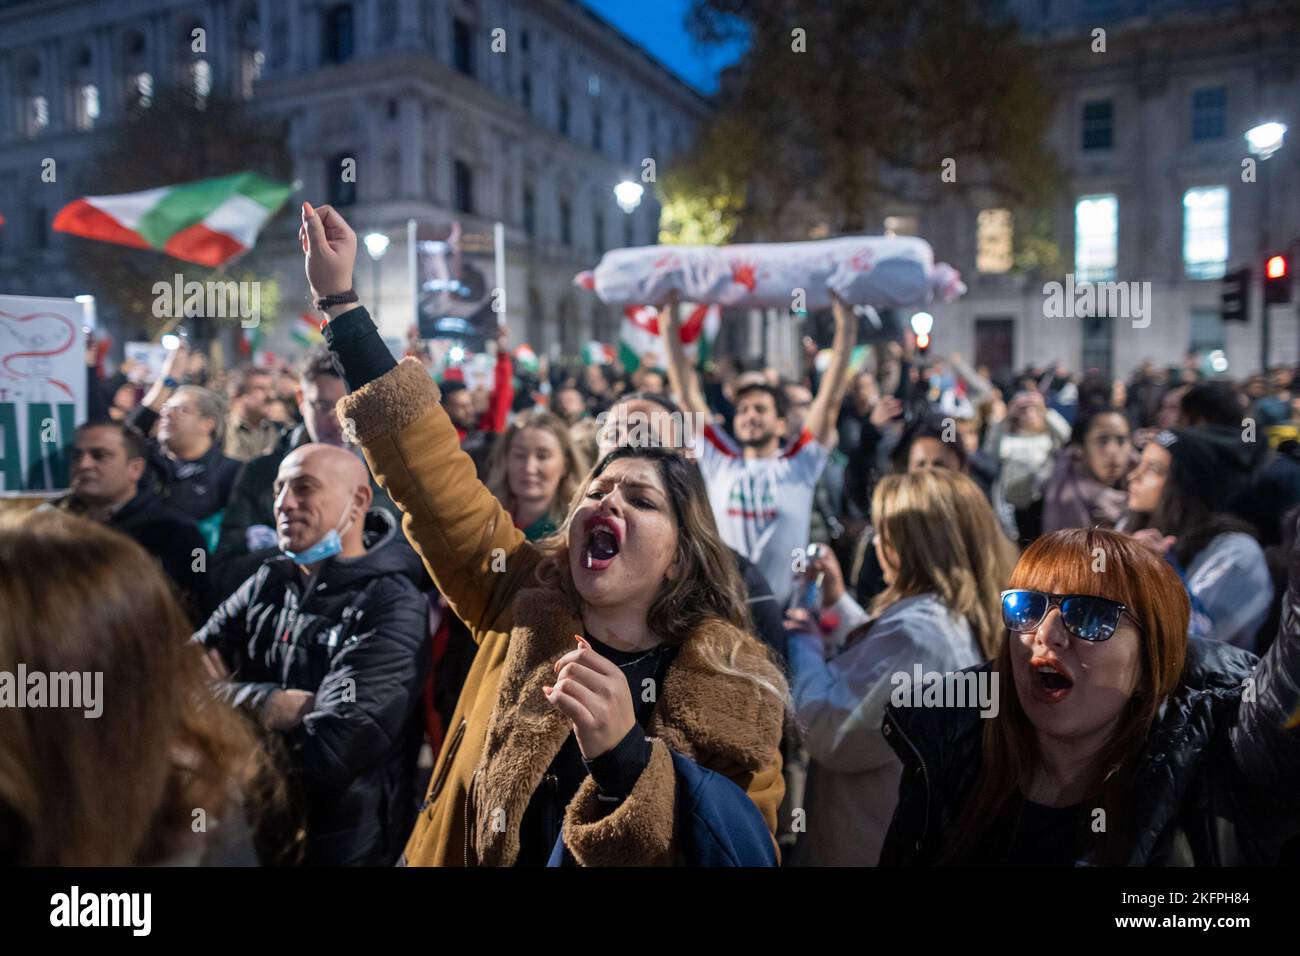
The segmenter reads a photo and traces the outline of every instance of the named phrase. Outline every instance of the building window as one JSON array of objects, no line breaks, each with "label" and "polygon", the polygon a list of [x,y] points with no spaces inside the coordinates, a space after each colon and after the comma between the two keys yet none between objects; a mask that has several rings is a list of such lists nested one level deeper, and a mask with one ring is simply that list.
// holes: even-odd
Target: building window
[{"label": "building window", "polygon": [[469,164],[458,159],[454,165],[454,199],[455,209],[459,212],[471,215],[475,213],[473,171]]},{"label": "building window", "polygon": [[1107,379],[1112,377],[1114,346],[1114,317],[1103,315],[1081,316],[1082,328],[1081,354],[1083,375],[1088,376],[1096,376]]},{"label": "building window", "polygon": [[328,162],[326,173],[327,191],[330,204],[336,207],[350,206],[356,202],[356,184],[354,175],[349,175],[347,179],[344,178],[345,171],[351,167],[349,162],[347,167],[344,162],[353,158],[351,153],[346,152],[335,154]]},{"label": "building window", "polygon": [[559,205],[560,242],[566,246],[572,246],[573,241],[572,236],[572,212],[570,203],[566,200],[561,199]]},{"label": "building window", "polygon": [[1192,141],[1210,141],[1222,139],[1225,135],[1226,127],[1226,89],[1221,87],[1194,90],[1192,101]]},{"label": "building window", "polygon": [[387,154],[383,161],[384,177],[389,197],[398,197],[401,193],[401,174],[400,155],[395,151]]},{"label": "building window", "polygon": [[467,76],[475,76],[475,71],[473,40],[473,32],[469,23],[457,17],[453,22],[453,64],[456,70]]},{"label": "building window", "polygon": [[530,48],[530,35],[527,29],[521,31],[520,43],[522,52],[528,52]]},{"label": "building window", "polygon": [[1117,258],[1118,220],[1118,202],[1115,194],[1081,196],[1076,203],[1075,214],[1075,275],[1077,281],[1107,281],[1115,278]]},{"label": "building window", "polygon": [[153,87],[152,75],[147,72],[140,72],[131,77],[128,86],[128,101],[133,109],[147,109],[152,105]]},{"label": "building window", "polygon": [[1113,148],[1113,102],[1109,100],[1099,100],[1084,103],[1082,109],[1082,150],[1107,150]]},{"label": "building window", "polygon": [[531,187],[525,187],[523,194],[523,227],[526,234],[530,237],[536,235],[536,208],[534,192]]},{"label": "building window", "polygon": [[1183,198],[1184,223],[1183,248],[1185,276],[1195,279],[1219,279],[1224,275],[1228,256],[1229,194],[1226,186],[1187,189]]},{"label": "building window", "polygon": [[590,74],[588,81],[588,92],[591,97],[599,97],[601,92],[601,81],[599,75],[595,74]]},{"label": "building window", "polygon": [[352,58],[354,50],[354,18],[353,9],[350,4],[338,4],[324,11],[323,48],[322,60],[326,63],[344,63]]},{"label": "building window", "polygon": [[524,108],[531,113],[533,105],[533,90],[530,76],[524,75],[521,81],[521,97]]},{"label": "building window", "polygon": [[634,214],[625,214],[623,218],[624,220],[624,239],[623,243],[624,247],[632,247],[636,246],[634,230]]},{"label": "building window", "polygon": [[570,106],[567,94],[563,93],[559,93],[558,104],[558,124],[559,132],[563,135],[568,136],[570,132]]},{"label": "building window", "polygon": [[44,206],[36,206],[31,211],[31,227],[32,247],[39,249],[47,249],[49,238],[47,212]]},{"label": "building window", "polygon": [[266,61],[265,55],[261,48],[261,27],[256,13],[249,11],[245,16],[239,26],[238,82],[241,97],[246,100],[252,98],[256,83],[261,77]]},{"label": "building window", "polygon": [[289,48],[289,34],[287,17],[277,16],[272,22],[271,51],[272,61],[277,68],[285,66],[288,62]]},{"label": "building window", "polygon": [[84,84],[78,87],[76,97],[76,125],[79,130],[89,130],[93,128],[100,114],[100,101],[98,87],[93,84]]},{"label": "building window", "polygon": [[600,152],[603,150],[603,118],[598,114],[594,114],[592,121],[592,139],[591,143],[593,151]]},{"label": "building window", "polygon": [[605,218],[603,212],[598,209],[593,212],[592,226],[593,228],[593,247],[598,256],[603,254],[606,248],[605,235]]},{"label": "building window", "polygon": [[1221,311],[1217,309],[1193,309],[1190,313],[1190,328],[1189,351],[1200,354],[1222,350],[1226,347],[1226,336]]},{"label": "building window", "polygon": [[212,88],[211,68],[208,61],[201,59],[190,64],[189,69],[188,85],[193,96],[196,107],[201,110],[205,108]]},{"label": "building window", "polygon": [[1009,271],[1013,264],[1013,235],[1012,216],[1010,210],[999,208],[981,210],[978,215],[977,228],[977,271],[984,273],[1004,273]]},{"label": "building window", "polygon": [[632,154],[631,135],[631,130],[629,125],[625,118],[622,126],[621,137],[621,151],[622,161],[627,164],[631,164],[633,160]]}]

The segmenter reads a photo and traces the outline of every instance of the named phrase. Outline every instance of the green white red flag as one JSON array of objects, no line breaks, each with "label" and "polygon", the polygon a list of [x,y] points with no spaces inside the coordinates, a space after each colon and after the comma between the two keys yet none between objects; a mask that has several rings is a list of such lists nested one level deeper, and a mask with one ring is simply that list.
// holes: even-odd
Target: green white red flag
[{"label": "green white red flag", "polygon": [[[620,334],[619,359],[624,368],[630,373],[643,365],[654,368],[666,368],[666,361],[660,336],[656,308],[649,306],[626,306],[624,312]],[[687,358],[698,366],[707,361],[712,351],[712,345],[721,323],[721,309],[716,305],[683,303],[682,307],[683,319],[679,335]]]},{"label": "green white red flag", "polygon": [[299,313],[294,322],[291,331],[293,339],[300,345],[310,348],[322,342],[323,338],[319,325],[310,313]]},{"label": "green white red flag", "polygon": [[291,184],[278,182],[250,171],[236,174],[126,194],[84,197],[63,206],[52,223],[55,230],[91,239],[164,252],[179,259],[211,267],[219,266],[252,248],[264,223],[282,206],[294,189]]}]

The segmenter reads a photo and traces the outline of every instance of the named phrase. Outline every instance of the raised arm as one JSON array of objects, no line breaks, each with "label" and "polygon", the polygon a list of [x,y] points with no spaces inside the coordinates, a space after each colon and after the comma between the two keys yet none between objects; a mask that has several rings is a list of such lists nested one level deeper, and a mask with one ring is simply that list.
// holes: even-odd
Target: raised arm
[{"label": "raised arm", "polygon": [[857,328],[856,317],[851,308],[835,295],[832,308],[835,320],[835,330],[832,359],[829,367],[822,378],[815,398],[808,415],[805,424],[819,443],[829,448],[833,443],[838,411],[848,385],[848,367],[851,353],[856,342]]},{"label": "raised arm", "polygon": [[[439,389],[418,359],[394,362],[364,307],[350,304],[327,308],[326,341],[350,391],[338,404],[337,413],[346,435],[361,445],[375,479],[403,512],[403,530],[453,609],[479,640],[484,630],[505,628],[515,592],[528,583],[539,559],[498,501],[477,478],[474,463],[460,447],[456,430],[439,403]],[[314,211],[304,203],[301,238],[314,299],[350,290],[356,251],[355,235],[338,213],[326,206]]]},{"label": "raised arm", "polygon": [[677,298],[675,294],[659,307],[658,316],[659,328],[664,347],[670,386],[686,411],[712,417],[699,382],[698,374],[686,357],[680,338],[681,322]]}]

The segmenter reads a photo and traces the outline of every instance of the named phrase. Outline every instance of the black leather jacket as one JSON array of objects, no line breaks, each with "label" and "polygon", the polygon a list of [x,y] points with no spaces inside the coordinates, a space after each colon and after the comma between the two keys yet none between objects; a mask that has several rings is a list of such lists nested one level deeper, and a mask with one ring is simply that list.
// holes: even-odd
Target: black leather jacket
[{"label": "black leather jacket", "polygon": [[219,653],[233,677],[226,691],[233,704],[258,714],[272,692],[283,688],[313,691],[315,702],[300,724],[281,735],[291,766],[290,784],[305,816],[306,841],[303,863],[338,865],[391,865],[398,857],[414,820],[416,760],[423,733],[417,704],[428,664],[427,599],[417,588],[419,562],[389,515],[377,509],[367,515],[367,553],[352,559],[330,558],[308,582],[286,556],[268,560],[215,612],[194,639]]},{"label": "black leather jacket", "polygon": [[[1291,555],[1290,579],[1278,638],[1261,660],[1241,649],[1211,641],[1190,640],[1185,675],[1150,731],[1124,813],[1134,815],[1130,839],[1122,855],[1126,865],[1232,865],[1277,864],[1287,842],[1300,836],[1300,727],[1287,727],[1300,703],[1300,551]],[[982,720],[976,708],[889,708],[882,730],[905,766],[898,805],[881,855],[880,865],[933,865],[943,858],[967,796],[972,792],[980,769]],[[1088,853],[1077,865],[1097,863]]]}]

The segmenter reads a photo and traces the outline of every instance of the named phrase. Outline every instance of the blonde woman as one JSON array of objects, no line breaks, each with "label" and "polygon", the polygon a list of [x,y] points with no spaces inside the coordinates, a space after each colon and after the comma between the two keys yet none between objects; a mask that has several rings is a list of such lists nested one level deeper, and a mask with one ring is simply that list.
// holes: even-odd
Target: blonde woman
[{"label": "blonde woman", "polygon": [[987,498],[971,479],[947,468],[886,476],[875,487],[872,505],[875,547],[887,586],[865,613],[844,590],[843,581],[828,549],[814,561],[814,570],[824,573],[824,603],[840,620],[823,639],[805,611],[791,612],[789,653],[796,713],[811,760],[806,796],[807,828],[793,854],[799,865],[876,865],[895,808],[902,766],[880,730],[886,707],[901,685],[909,688],[915,672],[955,672],[994,656],[1001,630],[998,594],[1015,561],[1015,549],[1003,535]]},{"label": "blonde woman", "polygon": [[536,541],[555,532],[566,516],[568,506],[588,468],[586,458],[576,449],[568,428],[558,416],[543,410],[530,410],[514,418],[501,439],[495,445],[489,462],[486,484],[510,514],[515,526],[521,529],[528,541]]},{"label": "blonde woman", "polygon": [[781,673],[751,634],[740,577],[717,533],[703,480],[694,466],[666,448],[621,448],[605,456],[585,479],[556,535],[531,544],[476,475],[439,400],[438,388],[418,362],[395,363],[351,287],[357,237],[337,211],[304,204],[301,237],[308,279],[318,305],[330,318],[325,337],[352,393],[339,403],[339,416],[361,443],[377,480],[404,512],[404,529],[454,611],[480,644],[405,854],[407,863],[430,865],[774,865],[776,812],[784,791],[779,750],[787,691]]}]

